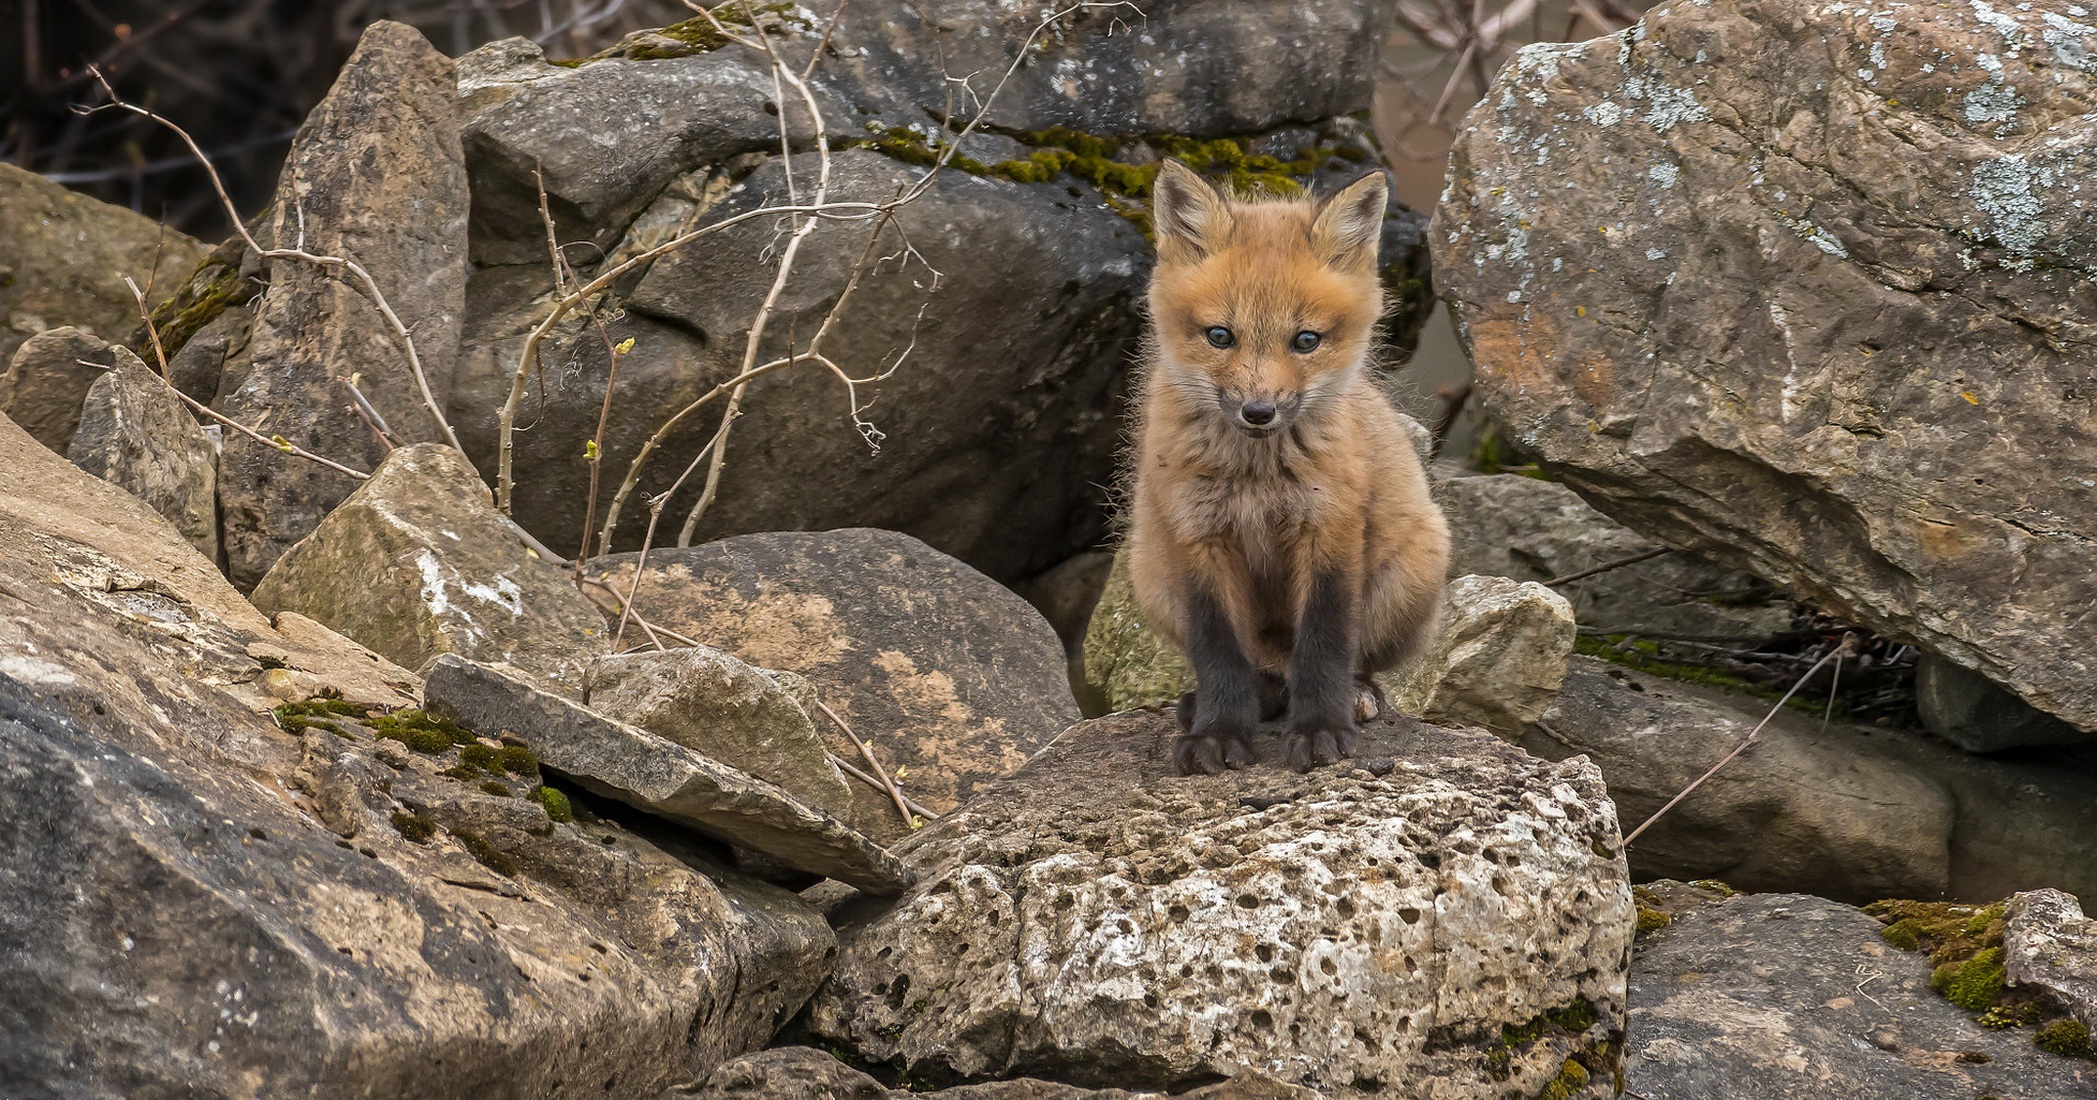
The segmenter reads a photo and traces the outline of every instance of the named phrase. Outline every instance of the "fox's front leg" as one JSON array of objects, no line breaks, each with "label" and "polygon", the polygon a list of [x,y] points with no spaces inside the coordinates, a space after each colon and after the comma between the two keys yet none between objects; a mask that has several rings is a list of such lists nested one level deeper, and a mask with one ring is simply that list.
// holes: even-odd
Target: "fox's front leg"
[{"label": "fox's front leg", "polygon": [[1357,709],[1359,694],[1356,683],[1362,598],[1360,581],[1354,571],[1338,567],[1312,569],[1296,630],[1288,674],[1289,694],[1287,717],[1281,740],[1284,763],[1300,772],[1350,756],[1358,742]]},{"label": "fox's front leg", "polygon": [[1254,762],[1253,739],[1259,716],[1259,680],[1237,636],[1221,596],[1205,582],[1196,579],[1185,599],[1184,646],[1195,676],[1192,722],[1186,724],[1174,747],[1174,764],[1181,774],[1216,774],[1227,768],[1237,769]]}]

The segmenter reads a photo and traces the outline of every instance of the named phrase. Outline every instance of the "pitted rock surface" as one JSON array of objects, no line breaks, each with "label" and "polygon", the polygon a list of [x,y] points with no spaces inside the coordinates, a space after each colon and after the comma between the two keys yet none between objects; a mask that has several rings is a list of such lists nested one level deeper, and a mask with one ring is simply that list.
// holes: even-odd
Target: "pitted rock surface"
[{"label": "pitted rock surface", "polygon": [[1525,48],[1466,122],[1433,234],[1435,269],[1477,366],[1478,393],[1512,438],[1603,511],[1647,535],[1750,571],[1880,632],[1917,642],[2086,730],[2097,730],[2097,658],[2086,643],[2097,600],[2097,355],[2097,214],[2086,167],[2097,152],[2095,17],[2071,0],[1878,8],[1816,0],[1681,0],[1656,6],[1635,28],[1590,42]]},{"label": "pitted rock surface", "polygon": [[[1082,1085],[1152,1088],[1255,1068],[1293,1084],[1420,1097],[1533,1096],[1578,1066],[1577,1097],[1609,1094],[1611,1043],[1623,1020],[1632,908],[1613,807],[1586,761],[1547,764],[1486,736],[1397,721],[1367,726],[1357,760],[1301,776],[1266,765],[1213,778],[1171,775],[1172,719],[1133,711],[1073,727],[1021,769],[900,846],[922,881],[891,908],[840,911],[840,966],[807,1015],[814,1035],[934,1083],[1027,1073]],[[1522,1041],[1506,1042],[1501,1028],[1534,1026]]]},{"label": "pitted rock surface", "polygon": [[1548,708],[1563,682],[1576,631],[1572,607],[1565,598],[1541,584],[1491,576],[1464,575],[1447,583],[1439,627],[1430,647],[1415,663],[1379,677],[1400,712],[1451,725],[1479,725],[1511,737]]},{"label": "pitted rock surface", "polygon": [[2008,979],[2014,984],[2043,987],[2056,997],[2085,1027],[2097,1032],[2097,921],[2085,916],[2078,898],[2061,890],[2046,888],[2014,895],[2006,907],[2004,958]]}]

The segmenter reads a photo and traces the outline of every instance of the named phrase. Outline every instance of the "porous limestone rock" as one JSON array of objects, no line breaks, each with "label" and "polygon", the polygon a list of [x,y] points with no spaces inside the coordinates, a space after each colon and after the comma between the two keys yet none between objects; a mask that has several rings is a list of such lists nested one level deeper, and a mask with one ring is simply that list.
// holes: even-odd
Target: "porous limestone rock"
[{"label": "porous limestone rock", "polygon": [[1932,990],[1928,957],[1891,948],[1880,937],[1881,923],[1848,905],[1796,894],[1753,894],[1702,903],[1674,913],[1667,926],[1641,936],[1631,971],[1631,1004],[1623,1061],[1626,1094],[1677,1100],[1828,1100],[1971,1100],[1975,1097],[2060,1098],[2088,1095],[2097,1087],[2097,1063],[2042,1052],[2024,1029],[1990,1030]]},{"label": "porous limestone rock", "polygon": [[1508,436],[1600,509],[1647,536],[1747,570],[1879,633],[1918,643],[2086,730],[2097,730],[2097,655],[2086,642],[2097,597],[2097,416],[2092,416],[2097,334],[2087,308],[2097,284],[2097,203],[2089,202],[2086,166],[2097,147],[2097,74],[2087,61],[2097,19],[2072,0],[1879,8],[1811,0],[1688,0],[1656,6],[1632,29],[1584,43],[1528,46],[1465,122],[1432,236],[1437,277],[1477,366],[1477,394]]},{"label": "porous limestone rock", "polygon": [[[905,768],[904,793],[936,813],[952,809],[984,783],[1010,772],[1079,717],[1055,634],[1024,600],[982,574],[906,535],[868,528],[821,532],[780,532],[739,536],[687,548],[652,550],[632,604],[639,615],[761,667],[801,674],[856,734],[872,743],[887,769]],[[904,828],[884,797],[855,782],[854,798],[869,800],[868,812],[850,817],[883,840]],[[589,570],[623,594],[632,585],[636,554],[597,558]],[[859,760],[858,749],[824,721],[831,751],[848,760]]]},{"label": "porous limestone rock", "polygon": [[[1435,499],[1448,518],[1452,537],[1451,576],[1474,573],[1540,582],[1576,574],[1665,549],[1597,511],[1564,485],[1516,474],[1455,476],[1435,482]],[[1750,648],[1793,626],[1792,606],[1748,573],[1713,565],[1684,551],[1673,551],[1552,586],[1571,603],[1578,624],[1605,634],[1641,634],[1727,640]]]},{"label": "porous limestone rock", "polygon": [[87,393],[115,362],[115,349],[104,340],[69,326],[35,333],[15,347],[4,374],[0,374],[0,411],[52,450],[64,455],[78,427]]},{"label": "porous limestone rock", "polygon": [[0,363],[9,362],[25,340],[47,329],[70,326],[110,341],[124,337],[140,323],[138,304],[124,278],[130,277],[155,306],[168,297],[209,250],[191,237],[121,207],[106,204],[10,164],[0,164]]},{"label": "porous limestone rock", "polygon": [[[0,642],[0,916],[0,1095],[90,1097],[539,1098],[558,1080],[645,1097],[763,1043],[823,977],[835,941],[819,914],[791,894],[709,867],[707,853],[609,821],[559,822],[528,791],[529,761],[506,758],[501,777],[459,778],[467,752],[439,736],[431,754],[372,737],[365,708],[412,705],[415,679],[312,623],[284,613],[275,631],[173,527],[135,498],[82,472],[3,419],[0,423]],[[268,715],[267,680],[295,673],[338,696]]]},{"label": "porous limestone rock", "polygon": [[[454,65],[410,26],[383,21],[370,25],[326,98],[310,114],[293,142],[267,223],[258,234],[274,244],[353,259],[366,270],[410,335],[437,408],[452,388],[466,288],[468,194],[456,116]],[[353,378],[401,444],[443,438],[413,374],[405,346],[355,275],[298,259],[272,259],[244,359],[226,364],[213,405],[224,415],[342,464],[370,471],[386,449],[354,408],[347,385]],[[228,434],[220,462],[220,491],[228,574],[241,589],[253,588],[268,569],[356,487],[353,478],[236,433]]]},{"label": "porous limestone rock", "polygon": [[93,382],[80,409],[80,422],[65,453],[76,466],[137,496],[173,524],[207,559],[216,560],[219,546],[216,493],[217,447],[166,383],[127,349],[111,348],[112,367]]},{"label": "porous limestone rock", "polygon": [[635,727],[595,713],[564,698],[542,690],[509,670],[444,654],[428,668],[425,696],[431,710],[482,733],[507,732],[525,740],[544,766],[570,778],[592,792],[761,853],[798,870],[828,876],[875,894],[894,895],[913,880],[901,862],[827,813],[810,806],[779,787]]},{"label": "porous limestone rock", "polygon": [[2062,891],[2048,888],[2013,895],[2005,907],[2004,960],[2006,975],[2012,985],[2041,987],[2057,998],[2082,1025],[2097,1034],[2097,921],[2085,916],[2078,898]]},{"label": "porous limestone rock", "polygon": [[[831,1055],[811,1048],[790,1046],[753,1053],[722,1064],[700,1083],[668,1092],[660,1100],[1165,1100],[1158,1092],[1132,1092],[1118,1088],[1094,1089],[1031,1078],[961,1086],[933,1091],[888,1089],[866,1074],[844,1065]],[[1225,1081],[1173,1094],[1174,1100],[1321,1100],[1314,1091],[1285,1084],[1257,1071],[1247,1071]]]},{"label": "porous limestone rock", "polygon": [[279,559],[253,592],[255,605],[267,613],[294,611],[316,620],[407,667],[418,668],[442,652],[509,664],[539,677],[560,691],[579,692],[588,660],[609,650],[609,632],[600,614],[564,572],[530,552],[514,526],[494,509],[488,488],[458,453],[441,444],[417,444],[397,449],[307,537]]},{"label": "porous limestone rock", "polygon": [[587,669],[581,701],[596,712],[637,727],[777,785],[812,806],[837,814],[845,813],[852,796],[802,703],[772,674],[711,647],[695,646],[600,656]]},{"label": "porous limestone rock", "polygon": [[1464,575],[1447,583],[1439,626],[1430,649],[1415,661],[1379,678],[1400,712],[1442,724],[1479,725],[1502,735],[1516,735],[1549,707],[1563,680],[1576,633],[1572,607],[1565,598],[1539,583],[1492,576]]},{"label": "porous limestone rock", "polygon": [[1175,1082],[1258,1069],[1291,1084],[1425,1098],[1532,1096],[1563,1080],[1565,1097],[1610,1096],[1633,911],[1613,808],[1585,760],[1549,765],[1489,737],[1391,719],[1368,725],[1356,760],[1302,775],[1265,765],[1209,778],[1172,775],[1173,720],[1131,711],[1069,729],[1013,776],[994,784],[899,846],[921,880],[895,904],[841,908],[839,965],[806,1016],[812,1035],[933,1084],[1023,1074],[1087,1086],[1162,1089]]}]

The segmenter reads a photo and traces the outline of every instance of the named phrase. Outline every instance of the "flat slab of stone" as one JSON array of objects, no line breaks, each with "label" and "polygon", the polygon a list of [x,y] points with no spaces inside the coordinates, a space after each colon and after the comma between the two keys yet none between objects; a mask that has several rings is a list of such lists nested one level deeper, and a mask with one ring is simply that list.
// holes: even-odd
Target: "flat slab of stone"
[{"label": "flat slab of stone", "polygon": [[897,858],[826,813],[806,805],[781,788],[630,725],[606,718],[570,701],[541,690],[513,672],[445,654],[428,669],[424,698],[428,707],[484,734],[504,729],[526,740],[545,768],[569,777],[588,790],[762,853],[796,869],[824,875],[878,895],[897,895],[912,882],[911,873]]},{"label": "flat slab of stone", "polygon": [[2097,1095],[2097,1063],[2054,1055],[2035,1048],[2028,1029],[1989,1030],[1932,990],[1928,957],[1900,951],[1882,942],[1880,922],[1847,905],[1795,893],[1738,896],[1674,916],[1668,926],[1641,937],[1631,973],[1629,1025],[1623,1066],[1628,1091],[1661,1100],[1965,1100],[1991,1096],[2012,1100],[2054,1100]]}]

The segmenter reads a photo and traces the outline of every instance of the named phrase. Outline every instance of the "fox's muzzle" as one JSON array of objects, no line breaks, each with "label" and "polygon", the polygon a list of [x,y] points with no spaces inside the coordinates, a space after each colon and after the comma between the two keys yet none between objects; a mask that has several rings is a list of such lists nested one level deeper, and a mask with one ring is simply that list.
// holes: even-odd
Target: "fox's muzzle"
[{"label": "fox's muzzle", "polygon": [[1264,396],[1241,397],[1219,387],[1217,393],[1219,406],[1224,416],[1235,427],[1250,434],[1263,435],[1284,428],[1299,410],[1302,396],[1296,395],[1285,398],[1272,398]]}]

